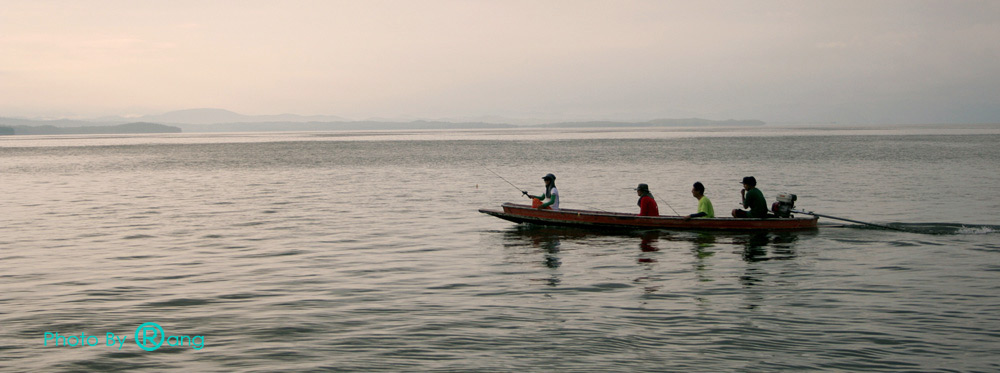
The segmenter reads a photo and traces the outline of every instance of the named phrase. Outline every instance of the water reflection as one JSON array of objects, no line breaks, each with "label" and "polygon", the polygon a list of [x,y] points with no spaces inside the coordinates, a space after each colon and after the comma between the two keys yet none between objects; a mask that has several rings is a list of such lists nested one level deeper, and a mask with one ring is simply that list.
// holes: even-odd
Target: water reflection
[{"label": "water reflection", "polygon": [[660,235],[660,231],[649,231],[641,233],[641,241],[639,246],[642,252],[655,252],[660,250],[657,246]]},{"label": "water reflection", "polygon": [[742,258],[744,261],[751,262],[755,262],[769,260],[766,247],[770,241],[767,233],[756,233],[744,238],[734,239],[734,243],[743,245]]},{"label": "water reflection", "polygon": [[814,235],[815,231],[804,231],[802,232],[774,232],[768,233],[760,232],[734,238],[733,244],[741,247],[741,257],[747,264],[744,268],[743,274],[739,276],[739,283],[746,290],[743,294],[745,303],[743,308],[751,310],[756,309],[765,302],[766,287],[760,287],[764,284],[775,281],[771,272],[776,270],[774,265],[764,265],[770,261],[783,261],[797,258],[796,245],[800,238]]},{"label": "water reflection", "polygon": [[[562,264],[560,253],[561,239],[565,236],[583,236],[587,232],[574,232],[563,229],[531,226],[523,226],[519,225],[512,229],[504,232],[504,247],[522,247],[526,244],[531,247],[533,252],[538,252],[542,253],[542,259],[541,264],[545,267],[552,270],[557,270]],[[545,282],[548,286],[558,286],[561,282],[561,273],[557,271],[551,271],[548,278],[532,280]]]},{"label": "water reflection", "polygon": [[643,292],[649,294],[661,290],[662,286],[657,284],[664,280],[655,272],[657,260],[653,256],[661,250],[659,241],[661,236],[669,240],[669,235],[664,232],[656,230],[657,231],[647,231],[638,233],[639,237],[639,255],[637,262],[647,273],[632,280],[637,284],[643,284]]},{"label": "water reflection", "polygon": [[[660,251],[659,246],[660,231],[649,231],[641,233],[639,247],[641,252],[646,253],[656,252]],[[646,256],[640,256],[638,260],[639,263],[656,263],[657,259]]]},{"label": "water reflection", "polygon": [[[552,286],[559,286],[563,278],[563,260],[567,250],[589,247],[583,255],[593,257],[605,257],[633,252],[635,262],[643,272],[634,278],[632,283],[643,284],[645,292],[654,292],[660,290],[662,282],[668,280],[663,274],[678,270],[676,264],[689,263],[692,272],[700,282],[709,282],[721,279],[714,267],[720,264],[724,266],[728,257],[717,258],[719,253],[728,252],[729,247],[745,264],[743,273],[739,278],[739,283],[745,287],[755,286],[767,278],[770,268],[756,264],[779,260],[791,260],[797,257],[796,247],[800,239],[814,235],[814,231],[790,232],[759,232],[753,233],[697,231],[663,231],[659,230],[616,232],[606,232],[575,228],[548,227],[529,225],[518,225],[503,231],[503,246],[517,256],[510,261],[532,264],[547,269],[547,277],[531,279]],[[590,259],[581,261],[574,257],[572,263],[583,266]],[[570,271],[589,270],[588,268],[574,268]]]},{"label": "water reflection", "polygon": [[712,250],[716,243],[716,234],[701,232],[696,233],[691,242],[692,242],[693,246],[691,250],[695,258],[693,267],[698,280],[703,282],[712,281],[711,276],[706,275],[706,271],[709,267],[706,261],[716,253]]},{"label": "water reflection", "polygon": [[[804,234],[813,234],[815,233],[785,232],[776,232],[772,233],[764,232],[759,232],[743,236],[734,238],[733,242],[738,245],[742,245],[742,257],[744,261],[751,262],[755,262],[771,260],[785,260],[794,259],[796,255],[794,243]],[[771,252],[769,256],[768,252],[770,246]]]}]

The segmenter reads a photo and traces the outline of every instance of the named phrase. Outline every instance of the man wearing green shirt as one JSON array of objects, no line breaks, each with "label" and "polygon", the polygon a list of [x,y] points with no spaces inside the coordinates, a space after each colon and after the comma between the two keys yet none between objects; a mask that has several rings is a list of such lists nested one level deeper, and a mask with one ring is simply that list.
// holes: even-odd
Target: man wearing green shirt
[{"label": "man wearing green shirt", "polygon": [[686,220],[699,217],[710,218],[715,218],[714,209],[710,200],[704,194],[705,189],[703,184],[699,182],[695,182],[693,186],[692,193],[695,198],[699,200],[698,209],[698,213],[687,215]]},{"label": "man wearing green shirt", "polygon": [[732,212],[732,216],[736,218],[767,218],[768,212],[767,204],[762,192],[756,188],[757,181],[753,176],[743,177],[742,183],[744,188],[741,192],[742,198],[742,204],[744,208],[749,208],[749,211],[745,210],[735,209]]}]

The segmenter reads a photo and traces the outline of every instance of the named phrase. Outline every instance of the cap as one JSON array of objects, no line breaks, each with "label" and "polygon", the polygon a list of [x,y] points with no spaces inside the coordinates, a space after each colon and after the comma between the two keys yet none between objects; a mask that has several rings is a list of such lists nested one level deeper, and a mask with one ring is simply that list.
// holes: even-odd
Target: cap
[{"label": "cap", "polygon": [[648,191],[648,185],[644,183],[640,183],[640,185],[639,183],[636,189],[635,187],[635,190],[640,191]]},{"label": "cap", "polygon": [[752,176],[747,176],[742,179],[742,183],[744,184],[748,184],[752,186],[755,186],[757,182],[756,183],[756,179]]},{"label": "cap", "polygon": [[553,182],[556,178],[554,174],[549,173],[542,177],[543,180],[553,180]]}]

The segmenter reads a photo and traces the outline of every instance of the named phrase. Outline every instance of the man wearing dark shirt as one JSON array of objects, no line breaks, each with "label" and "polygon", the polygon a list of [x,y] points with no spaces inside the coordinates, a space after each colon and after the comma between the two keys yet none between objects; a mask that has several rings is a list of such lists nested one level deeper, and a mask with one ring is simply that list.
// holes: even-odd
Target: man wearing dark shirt
[{"label": "man wearing dark shirt", "polygon": [[742,198],[742,204],[744,208],[749,208],[749,211],[745,210],[735,209],[732,212],[732,216],[736,218],[766,218],[768,213],[767,204],[762,192],[756,188],[757,181],[753,176],[743,177],[742,183],[744,188],[741,192]]}]

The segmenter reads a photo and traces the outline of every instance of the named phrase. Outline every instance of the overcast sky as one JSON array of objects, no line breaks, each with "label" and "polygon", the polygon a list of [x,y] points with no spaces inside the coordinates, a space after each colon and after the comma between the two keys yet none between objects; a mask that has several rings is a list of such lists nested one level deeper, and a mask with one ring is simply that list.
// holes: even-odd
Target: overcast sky
[{"label": "overcast sky", "polygon": [[187,108],[221,108],[252,115],[289,113],[336,115],[358,120],[375,117],[453,118],[493,115],[518,118],[646,120],[656,118],[760,119],[769,122],[908,123],[1000,123],[1000,2],[996,1],[477,1],[41,1],[0,0],[0,116],[45,117],[154,114]]}]

